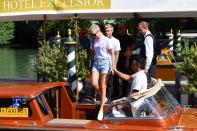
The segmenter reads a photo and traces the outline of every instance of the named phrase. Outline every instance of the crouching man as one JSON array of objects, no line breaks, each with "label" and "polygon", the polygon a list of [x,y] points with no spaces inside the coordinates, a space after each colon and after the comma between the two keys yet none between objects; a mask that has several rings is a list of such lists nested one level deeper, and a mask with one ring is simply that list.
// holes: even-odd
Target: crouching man
[{"label": "crouching man", "polygon": [[[147,77],[145,73],[144,72],[145,63],[145,59],[141,59],[137,58],[132,60],[131,60],[129,64],[130,68],[134,71],[134,74],[132,75],[128,75],[123,73],[119,71],[115,68],[113,68],[115,74],[116,74],[122,79],[128,81],[132,80],[131,88],[129,93],[127,94],[129,95],[133,95],[131,94],[143,92],[147,90]],[[143,102],[145,100],[141,99],[136,101],[132,103],[131,104],[133,117],[138,117],[142,116],[142,112],[139,110],[140,106]]]}]

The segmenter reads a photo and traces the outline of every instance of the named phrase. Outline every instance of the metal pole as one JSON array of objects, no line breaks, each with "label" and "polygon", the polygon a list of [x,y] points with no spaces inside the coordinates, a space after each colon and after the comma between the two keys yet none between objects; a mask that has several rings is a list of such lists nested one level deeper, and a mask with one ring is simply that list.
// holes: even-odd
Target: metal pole
[{"label": "metal pole", "polygon": [[[183,75],[179,72],[176,72],[176,81],[175,79],[176,83],[175,81],[176,85],[175,83],[176,87],[177,95],[177,99],[181,104],[181,75]],[[176,52],[177,58],[179,58],[181,54],[180,50],[181,52],[181,36],[180,29],[177,34],[177,42],[175,48],[176,48]]]},{"label": "metal pole", "polygon": [[46,17],[46,15],[44,15],[43,30],[44,30],[44,44],[47,40],[46,35],[47,30],[46,25],[46,20],[47,22]]},{"label": "metal pole", "polygon": [[176,50],[177,56],[180,56],[181,46],[181,34],[179,29],[177,36],[177,41]]},{"label": "metal pole", "polygon": [[[78,29],[79,31],[78,26],[78,20],[77,22],[78,18],[78,14],[75,14],[75,20],[76,18],[75,23],[75,34],[77,43],[79,43],[79,38]],[[77,82],[76,87],[76,95],[77,101],[79,98],[79,94],[78,86],[79,82],[78,75],[77,71],[78,72],[76,67],[76,78]],[[76,55],[76,62],[75,60],[77,66],[78,64],[78,53],[79,49],[77,44],[76,46],[76,52],[75,57]]]}]

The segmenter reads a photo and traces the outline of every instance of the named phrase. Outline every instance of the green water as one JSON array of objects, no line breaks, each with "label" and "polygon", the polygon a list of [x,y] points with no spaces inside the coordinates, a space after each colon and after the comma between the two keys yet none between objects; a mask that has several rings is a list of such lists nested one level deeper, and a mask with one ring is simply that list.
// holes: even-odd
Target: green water
[{"label": "green water", "polygon": [[18,49],[4,48],[0,48],[0,79],[23,79],[36,80],[37,77],[35,68],[34,64],[34,60],[36,53],[37,55],[37,50],[35,49]]}]

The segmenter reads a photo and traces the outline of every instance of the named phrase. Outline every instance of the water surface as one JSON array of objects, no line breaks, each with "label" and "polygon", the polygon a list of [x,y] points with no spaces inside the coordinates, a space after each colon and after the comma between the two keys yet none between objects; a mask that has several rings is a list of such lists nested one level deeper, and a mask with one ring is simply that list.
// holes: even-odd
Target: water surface
[{"label": "water surface", "polygon": [[37,50],[35,49],[20,49],[4,48],[0,48],[0,79],[21,79],[36,80],[37,78],[36,72],[34,64],[34,59],[37,53]]}]

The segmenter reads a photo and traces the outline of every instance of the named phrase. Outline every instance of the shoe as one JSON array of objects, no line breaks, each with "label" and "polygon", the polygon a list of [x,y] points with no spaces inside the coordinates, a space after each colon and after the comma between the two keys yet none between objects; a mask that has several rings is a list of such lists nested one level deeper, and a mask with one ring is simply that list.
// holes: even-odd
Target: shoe
[{"label": "shoe", "polygon": [[94,104],[101,104],[101,102],[96,100],[95,98],[94,100]]},{"label": "shoe", "polygon": [[106,104],[109,103],[108,98],[106,96],[105,101]]},{"label": "shoe", "polygon": [[98,121],[102,121],[103,119],[103,112],[101,111],[99,111],[97,118]]},{"label": "shoe", "polygon": [[[96,98],[93,99],[95,103],[100,104],[101,102],[96,100]],[[105,100],[105,104],[109,103],[108,99],[106,97]]]},{"label": "shoe", "polygon": [[95,103],[97,101],[95,97],[93,100]]}]

